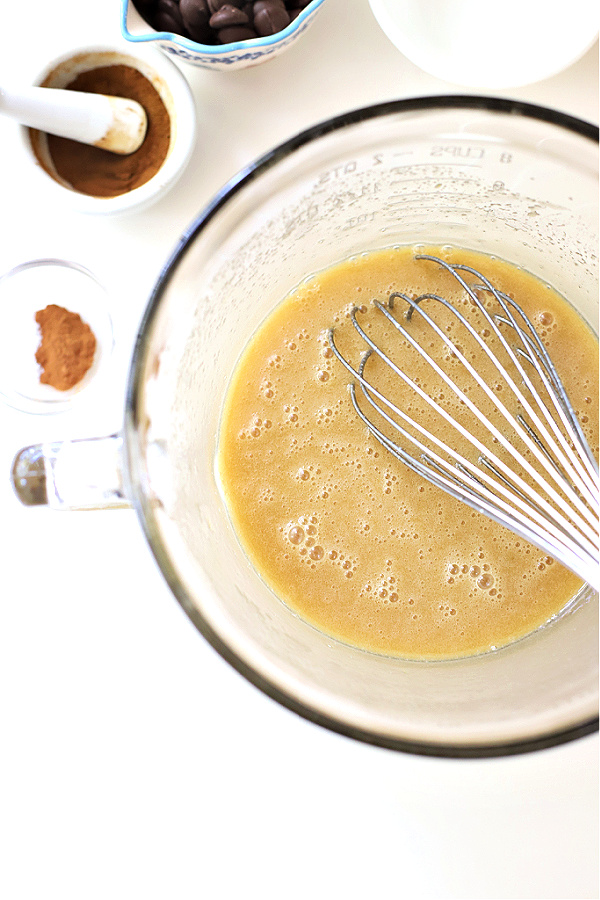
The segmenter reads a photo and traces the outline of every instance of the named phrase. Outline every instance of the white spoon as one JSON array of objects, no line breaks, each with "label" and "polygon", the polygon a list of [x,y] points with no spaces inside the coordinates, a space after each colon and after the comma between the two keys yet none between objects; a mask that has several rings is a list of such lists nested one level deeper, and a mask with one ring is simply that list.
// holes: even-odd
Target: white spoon
[{"label": "white spoon", "polygon": [[134,100],[78,91],[30,86],[11,90],[0,86],[0,112],[28,127],[102,148],[118,154],[130,154],[140,147],[146,134],[147,118],[143,107]]}]

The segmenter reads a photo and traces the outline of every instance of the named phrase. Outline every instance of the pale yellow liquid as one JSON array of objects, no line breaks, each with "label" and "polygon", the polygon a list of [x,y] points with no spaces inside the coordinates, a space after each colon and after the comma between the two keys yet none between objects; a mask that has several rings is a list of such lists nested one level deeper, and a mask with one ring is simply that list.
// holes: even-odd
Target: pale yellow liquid
[{"label": "pale yellow liquid", "polygon": [[[541,626],[564,608],[581,586],[580,580],[537,548],[432,486],[391,456],[366,430],[352,408],[347,388],[349,376],[328,348],[327,331],[334,324],[340,345],[352,356],[358,345],[348,319],[349,309],[399,290],[414,296],[429,290],[450,298],[458,293],[454,281],[435,265],[415,262],[411,248],[397,248],[356,257],[314,276],[283,300],[253,337],[236,368],[224,407],[218,454],[218,469],[230,516],[240,541],[256,570],[282,601],[323,632],[366,650],[409,658],[441,659],[475,654],[510,643]],[[598,433],[597,340],[588,327],[560,296],[532,276],[503,262],[468,252],[434,249],[429,252],[473,266],[520,303],[540,331],[595,453]],[[453,401],[439,392],[441,402],[452,408]]]}]

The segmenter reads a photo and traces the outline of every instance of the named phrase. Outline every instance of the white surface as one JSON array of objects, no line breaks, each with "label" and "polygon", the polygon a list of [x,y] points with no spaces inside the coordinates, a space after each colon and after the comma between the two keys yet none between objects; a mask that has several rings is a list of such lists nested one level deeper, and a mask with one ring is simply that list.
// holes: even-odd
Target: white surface
[{"label": "white surface", "polygon": [[[35,417],[0,406],[0,528],[2,539],[0,578],[0,896],[9,900],[96,900],[344,897],[463,898],[589,898],[598,896],[598,736],[540,753],[492,761],[447,761],[405,756],[354,743],[305,722],[260,694],[218,657],[193,628],[163,583],[131,511],[70,514],[20,508],[7,479],[12,457],[22,445],[47,439],[106,434],[120,425],[127,361],[147,296],[176,239],[215,191],[246,162],[305,126],[349,108],[396,97],[457,92],[457,87],[424,75],[392,46],[375,21],[366,0],[328,0],[308,34],[283,56],[257,68],[230,74],[182,68],[194,89],[199,120],[199,139],[186,177],[149,211],[120,219],[89,218],[30,196],[30,167],[12,122],[0,122],[2,222],[0,272],[35,257],[68,257],[91,269],[111,292],[116,342],[111,380],[101,404],[82,404],[56,417]],[[33,0],[26,7],[14,2],[3,7],[4,50],[0,57],[0,82],[26,79],[64,49],[118,37],[118,4],[62,0],[59,5]],[[597,113],[597,46],[562,75],[509,94],[595,120]]]},{"label": "white surface", "polygon": [[580,58],[591,47],[598,35],[599,16],[597,0],[569,0],[567,16],[563,7],[556,7],[550,12],[546,0],[504,0],[491,10],[490,5],[479,0],[384,0],[370,0],[371,7],[377,20],[394,45],[410,60],[438,78],[450,79],[461,85],[494,89],[508,88],[534,82],[557,74]]}]

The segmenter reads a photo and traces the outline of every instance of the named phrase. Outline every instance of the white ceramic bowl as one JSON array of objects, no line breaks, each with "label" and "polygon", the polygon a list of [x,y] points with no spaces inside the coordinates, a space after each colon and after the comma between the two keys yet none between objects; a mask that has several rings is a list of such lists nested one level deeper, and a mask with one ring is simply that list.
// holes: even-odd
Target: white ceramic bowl
[{"label": "white ceramic bowl", "polygon": [[314,0],[284,29],[276,34],[256,39],[221,45],[212,45],[200,44],[179,35],[167,32],[156,32],[148,25],[136,10],[131,0],[121,0],[121,33],[126,40],[137,43],[144,42],[155,42],[160,49],[192,65],[216,70],[229,71],[253,66],[271,59],[280,54],[297,41],[314,19],[324,0]]},{"label": "white ceramic bowl", "polygon": [[571,0],[567,6],[551,7],[543,0],[508,0],[494,8],[478,0],[370,0],[371,9],[382,30],[403,55],[424,71],[440,79],[466,87],[482,89],[505,89],[537,82],[556,74],[577,60],[591,47],[598,35],[598,0]]},{"label": "white ceramic bowl", "polygon": [[141,48],[134,53],[124,52],[122,48],[102,45],[79,48],[51,61],[35,79],[35,84],[58,88],[66,87],[80,73],[103,65],[121,64],[136,68],[153,84],[168,110],[172,123],[170,143],[166,158],[158,172],[147,182],[123,194],[113,197],[97,197],[77,191],[58,176],[49,154],[45,135],[40,135],[35,145],[43,166],[33,150],[31,130],[22,126],[21,131],[26,149],[35,164],[34,175],[35,189],[49,193],[58,203],[67,203],[81,212],[103,215],[120,214],[139,210],[155,202],[178,180],[190,158],[196,138],[196,116],[194,99],[187,81],[174,63],[152,48]]}]

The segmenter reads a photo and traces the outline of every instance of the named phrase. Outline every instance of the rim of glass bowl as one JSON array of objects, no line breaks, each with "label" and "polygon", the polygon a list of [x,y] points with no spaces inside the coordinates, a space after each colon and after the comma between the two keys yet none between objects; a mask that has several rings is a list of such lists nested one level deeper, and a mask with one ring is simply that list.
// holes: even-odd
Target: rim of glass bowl
[{"label": "rim of glass bowl", "polygon": [[[244,677],[265,694],[302,717],[329,730],[375,746],[421,755],[452,758],[486,758],[513,755],[536,751],[571,741],[599,731],[599,718],[595,715],[572,726],[517,740],[485,744],[448,744],[396,737],[356,727],[310,706],[266,679],[227,645],[196,608],[190,609],[186,590],[163,548],[152,507],[144,493],[142,467],[143,454],[137,438],[138,405],[146,342],[138,336],[131,364],[127,389],[124,427],[125,441],[125,465],[131,502],[137,513],[152,552],[172,592],[196,627],[217,652]],[[441,95],[390,101],[356,109],[328,119],[297,134],[252,162],[226,183],[185,231],[171,256],[165,264],[153,289],[140,325],[139,336],[144,335],[151,328],[165,290],[174,275],[179,262],[194,241],[223,205],[247,183],[300,147],[330,132],[374,118],[411,111],[461,108],[513,114],[544,121],[566,129],[598,143],[599,129],[593,124],[553,109],[519,101],[488,96],[458,95]]]}]

